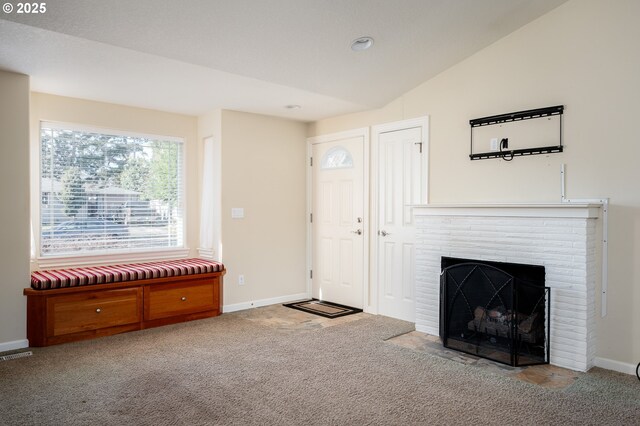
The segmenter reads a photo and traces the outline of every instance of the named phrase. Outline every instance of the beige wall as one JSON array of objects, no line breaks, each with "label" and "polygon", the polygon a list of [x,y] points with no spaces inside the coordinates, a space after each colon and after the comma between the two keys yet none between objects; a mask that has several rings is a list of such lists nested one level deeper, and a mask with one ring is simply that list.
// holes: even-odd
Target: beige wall
[{"label": "beige wall", "polygon": [[[31,115],[32,179],[37,179],[38,161],[39,131],[40,121],[60,122],[101,128],[139,133],[183,138],[185,142],[185,159],[186,163],[185,178],[187,229],[185,245],[191,249],[190,256],[196,256],[198,244],[199,210],[198,146],[197,142],[198,122],[196,117],[93,101],[33,92],[31,96]],[[35,193],[31,196],[32,214],[36,218],[39,203]]]},{"label": "beige wall", "polygon": [[[567,163],[567,197],[572,198],[610,197],[609,262],[609,289],[608,316],[598,319],[598,356],[635,365],[640,359],[640,184],[640,128],[635,121],[640,117],[640,26],[636,23],[640,13],[640,3],[636,0],[573,0],[421,85],[379,110],[322,120],[309,127],[310,136],[426,115],[430,115],[430,203],[495,202],[558,202],[560,198],[560,164]],[[469,119],[490,115],[559,104],[565,105],[564,128],[565,153],[516,158],[511,163],[500,160],[469,161]]]},{"label": "beige wall", "polygon": [[[305,182],[306,124],[277,118],[231,111],[216,110],[198,117],[185,116],[157,111],[39,93],[31,93],[31,128],[32,164],[37,167],[39,124],[40,120],[72,123],[103,128],[184,138],[186,142],[187,242],[191,256],[198,256],[202,159],[202,139],[210,135],[222,142],[223,170],[222,183],[222,218],[223,260],[229,271],[225,278],[224,305],[230,305],[301,294],[306,291],[305,271],[306,267]],[[246,216],[243,220],[231,220],[230,214],[231,207],[244,207]],[[246,286],[238,286],[238,274],[245,274]],[[37,195],[32,194],[33,215],[37,208]]]},{"label": "beige wall", "polygon": [[0,192],[2,199],[0,206],[0,268],[2,275],[0,282],[0,346],[0,351],[23,346],[26,338],[26,299],[22,294],[22,289],[29,286],[29,247],[30,237],[29,214],[29,170],[28,166],[29,150],[29,77],[0,70]]},{"label": "beige wall", "polygon": [[[222,234],[223,260],[228,271],[225,277],[224,304],[230,305],[297,294],[306,292],[306,204],[306,171],[305,167],[306,147],[306,124],[267,116],[224,110],[222,114]],[[245,214],[245,219],[231,219],[231,207],[243,207]],[[244,274],[246,285],[238,285],[238,274]]]}]

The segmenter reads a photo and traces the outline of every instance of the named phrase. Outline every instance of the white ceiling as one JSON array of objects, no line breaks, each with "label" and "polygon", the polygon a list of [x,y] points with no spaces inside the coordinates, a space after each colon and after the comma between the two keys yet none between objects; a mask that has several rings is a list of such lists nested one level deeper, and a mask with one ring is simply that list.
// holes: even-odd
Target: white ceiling
[{"label": "white ceiling", "polygon": [[[561,4],[565,0],[162,0],[58,0],[47,2],[47,13],[36,15],[0,14],[0,68],[31,75],[32,90],[56,94],[196,115],[218,108],[232,109],[273,115],[308,121],[382,106],[414,87]],[[373,36],[375,45],[364,53],[350,50],[351,41],[361,36]],[[283,108],[289,104],[299,104],[303,108],[292,110]]]}]

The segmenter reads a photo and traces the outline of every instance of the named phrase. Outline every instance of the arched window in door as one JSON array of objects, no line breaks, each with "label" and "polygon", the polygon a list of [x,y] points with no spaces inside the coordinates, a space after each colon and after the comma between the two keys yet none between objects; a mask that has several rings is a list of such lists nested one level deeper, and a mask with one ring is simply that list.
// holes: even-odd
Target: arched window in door
[{"label": "arched window in door", "polygon": [[329,169],[352,168],[353,166],[353,159],[351,155],[348,150],[341,146],[335,146],[327,151],[324,155],[321,161],[321,169]]}]

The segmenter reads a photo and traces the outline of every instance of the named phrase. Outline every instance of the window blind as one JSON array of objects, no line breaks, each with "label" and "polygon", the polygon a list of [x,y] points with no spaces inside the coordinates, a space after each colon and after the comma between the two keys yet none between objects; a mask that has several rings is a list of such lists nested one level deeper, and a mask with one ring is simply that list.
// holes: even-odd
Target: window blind
[{"label": "window blind", "polygon": [[114,131],[94,130],[43,122],[41,126],[40,139],[40,256],[65,256],[142,251],[165,248],[184,247],[183,141],[175,138],[143,135],[129,135]]}]

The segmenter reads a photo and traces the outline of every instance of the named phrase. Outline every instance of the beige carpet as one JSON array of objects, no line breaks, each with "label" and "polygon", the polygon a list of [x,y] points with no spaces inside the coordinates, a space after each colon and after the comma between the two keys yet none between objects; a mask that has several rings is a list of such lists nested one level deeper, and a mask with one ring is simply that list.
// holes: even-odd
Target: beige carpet
[{"label": "beige carpet", "polygon": [[458,424],[533,425],[559,424],[594,425],[640,425],[640,384],[635,377],[595,369],[564,390],[547,389],[487,371],[385,342],[388,338],[413,330],[412,324],[383,317],[369,316],[327,327],[278,327],[251,319],[251,312],[239,312],[210,319],[94,340],[34,350],[32,357],[0,362],[0,424],[5,425],[277,425],[321,424],[326,425]]}]

